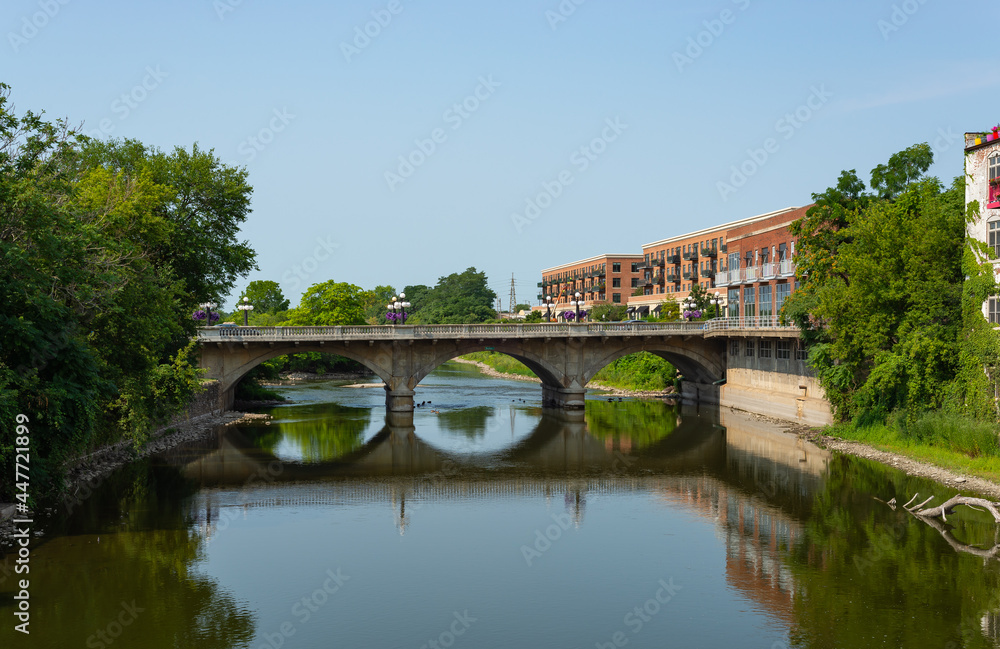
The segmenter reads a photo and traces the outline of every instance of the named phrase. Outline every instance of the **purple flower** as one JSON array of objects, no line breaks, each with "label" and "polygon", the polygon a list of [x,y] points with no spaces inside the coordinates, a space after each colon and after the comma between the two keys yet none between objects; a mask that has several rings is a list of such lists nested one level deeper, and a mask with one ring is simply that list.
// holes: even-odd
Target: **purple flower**
[{"label": "purple flower", "polygon": [[195,320],[204,320],[207,316],[205,311],[199,309],[193,312],[192,317]]},{"label": "purple flower", "polygon": [[209,321],[212,322],[216,321],[220,319],[220,314],[216,312],[209,312]]}]

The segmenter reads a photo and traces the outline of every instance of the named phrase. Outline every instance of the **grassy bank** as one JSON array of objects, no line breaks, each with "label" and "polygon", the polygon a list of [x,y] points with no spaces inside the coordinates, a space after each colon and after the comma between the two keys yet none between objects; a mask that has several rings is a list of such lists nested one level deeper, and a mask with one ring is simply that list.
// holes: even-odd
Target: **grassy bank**
[{"label": "grassy bank", "polygon": [[951,470],[981,477],[994,481],[1000,481],[1000,446],[997,429],[992,425],[967,418],[938,411],[921,415],[912,421],[907,422],[902,418],[895,418],[886,423],[863,426],[855,423],[834,425],[825,433],[844,439],[857,441],[879,449],[896,453],[917,460],[930,463]]},{"label": "grassy bank", "polygon": [[[645,391],[659,391],[673,385],[675,370],[669,363],[657,356],[645,351],[618,359],[601,370],[592,380],[611,387],[628,390]],[[503,353],[484,351],[463,355],[463,359],[481,362],[499,372],[516,375],[534,377],[534,372],[517,360]]]}]

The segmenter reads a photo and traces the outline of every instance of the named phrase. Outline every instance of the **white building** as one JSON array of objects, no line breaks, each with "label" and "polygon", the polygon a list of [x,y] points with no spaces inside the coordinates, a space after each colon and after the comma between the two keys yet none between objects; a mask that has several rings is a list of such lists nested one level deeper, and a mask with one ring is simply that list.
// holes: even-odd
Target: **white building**
[{"label": "white building", "polygon": [[[969,236],[984,242],[994,250],[993,266],[995,275],[1000,276],[1000,129],[996,131],[980,133],[966,133],[965,163],[966,181],[966,204],[977,201],[979,205],[979,217],[967,226]],[[991,323],[1000,324],[1000,297],[991,297],[983,306],[983,313]]]}]

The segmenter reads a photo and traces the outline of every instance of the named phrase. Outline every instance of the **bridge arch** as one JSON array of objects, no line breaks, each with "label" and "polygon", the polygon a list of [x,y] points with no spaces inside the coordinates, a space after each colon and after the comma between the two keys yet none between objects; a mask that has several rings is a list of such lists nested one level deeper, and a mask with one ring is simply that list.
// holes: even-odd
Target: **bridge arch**
[{"label": "bridge arch", "polygon": [[701,383],[712,383],[725,377],[725,366],[721,351],[708,344],[693,346],[681,340],[671,338],[664,341],[652,342],[643,341],[595,350],[590,356],[583,371],[584,384],[588,383],[602,369],[620,358],[643,351],[654,354],[671,363],[686,379]]},{"label": "bridge arch", "polygon": [[291,354],[311,352],[317,352],[346,357],[360,363],[387,383],[392,375],[391,359],[380,358],[377,354],[368,353],[367,347],[334,346],[313,344],[301,344],[299,345],[276,345],[272,347],[257,347],[237,348],[234,344],[232,349],[216,348],[210,345],[202,347],[202,366],[209,368],[208,377],[218,379],[220,383],[220,390],[226,402],[226,407],[230,407],[233,401],[233,392],[236,385],[253,369],[262,363],[276,357]]},{"label": "bridge arch", "polygon": [[[493,342],[489,351],[494,351],[513,358],[528,367],[543,384],[554,385],[559,385],[561,373],[559,369],[544,359],[519,345]],[[414,384],[418,383],[430,373],[446,362],[460,356],[470,353],[484,351],[483,343],[462,342],[441,350],[419,367],[414,373]]]}]

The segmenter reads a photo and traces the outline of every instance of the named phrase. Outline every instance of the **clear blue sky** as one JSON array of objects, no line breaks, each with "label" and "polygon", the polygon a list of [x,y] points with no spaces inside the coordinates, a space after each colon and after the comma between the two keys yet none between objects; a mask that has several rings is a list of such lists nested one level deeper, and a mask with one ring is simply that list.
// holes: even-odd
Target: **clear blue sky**
[{"label": "clear blue sky", "polygon": [[[494,3],[368,0],[355,2],[184,0],[165,3],[7,0],[0,9],[5,32],[0,64],[15,107],[84,123],[84,131],[134,138],[165,149],[198,143],[232,164],[246,166],[253,189],[253,212],[242,232],[259,254],[260,271],[245,279],[277,279],[294,304],[307,286],[330,278],[363,286],[435,283],[438,277],[473,266],[485,271],[506,306],[511,274],[516,275],[518,302],[535,302],[540,269],[605,252],[639,252],[643,243],[788,206],[806,204],[844,169],[856,168],[862,177],[896,151],[925,140],[935,147],[933,174],[948,182],[963,171],[962,133],[1000,123],[1000,50],[995,43],[1000,11],[996,2],[945,3],[939,0],[806,2],[747,0],[700,2],[514,0]],[[555,197],[531,219],[526,205],[547,187]],[[732,166],[754,171],[738,188]],[[418,163],[400,170],[400,155]]]}]

